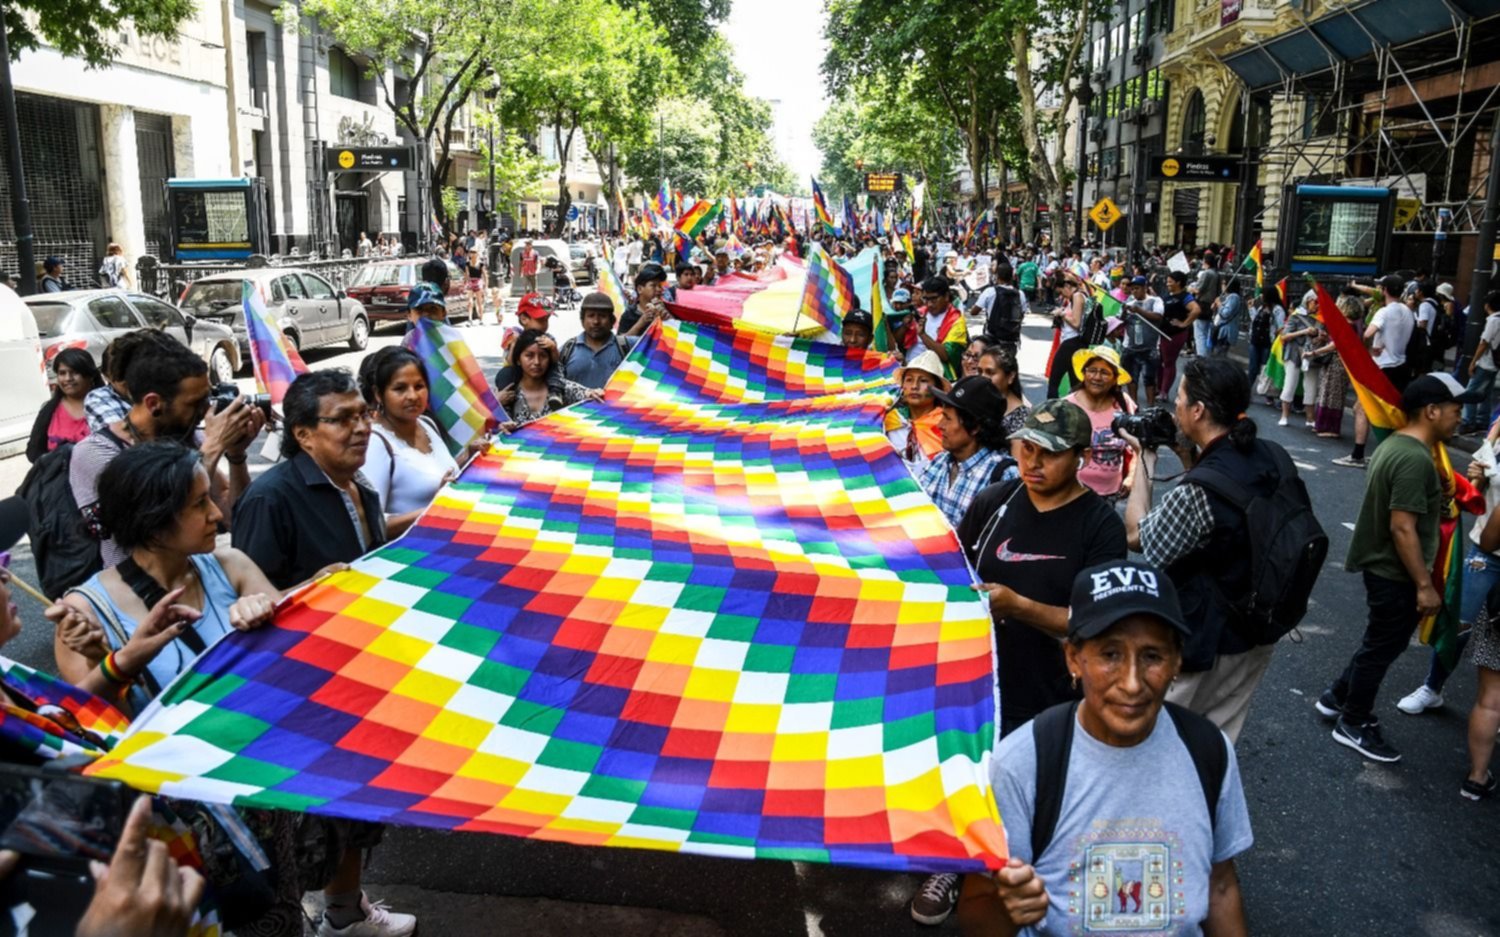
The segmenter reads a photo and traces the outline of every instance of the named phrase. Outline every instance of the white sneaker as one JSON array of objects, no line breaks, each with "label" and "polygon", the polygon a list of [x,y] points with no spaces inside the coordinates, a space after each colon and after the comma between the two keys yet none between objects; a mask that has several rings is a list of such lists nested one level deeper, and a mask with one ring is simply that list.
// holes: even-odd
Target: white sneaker
[{"label": "white sneaker", "polygon": [[1289,420],[1285,417],[1279,418],[1278,425],[1284,427],[1289,425]]},{"label": "white sneaker", "polygon": [[1397,708],[1404,713],[1414,715],[1420,714],[1429,709],[1442,707],[1444,703],[1442,695],[1430,688],[1424,683],[1415,690],[1397,702]]},{"label": "white sneaker", "polygon": [[353,922],[342,928],[334,927],[324,915],[319,922],[317,937],[410,937],[415,933],[417,922],[414,915],[392,912],[383,901],[372,902],[365,898],[364,904],[367,915],[365,919]]}]

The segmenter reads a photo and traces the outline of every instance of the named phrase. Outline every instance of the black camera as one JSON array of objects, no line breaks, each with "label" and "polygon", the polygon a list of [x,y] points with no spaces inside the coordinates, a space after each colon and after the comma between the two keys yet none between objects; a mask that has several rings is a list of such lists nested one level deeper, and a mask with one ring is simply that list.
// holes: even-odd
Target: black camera
[{"label": "black camera", "polygon": [[[237,385],[225,382],[217,385],[211,390],[210,401],[213,412],[218,413],[227,408],[237,397],[241,396],[241,391]],[[245,396],[248,405],[260,408],[269,424],[273,419],[271,398],[269,394],[251,394]]]},{"label": "black camera", "polygon": [[1177,425],[1172,412],[1163,406],[1149,406],[1133,414],[1119,414],[1111,421],[1111,429],[1117,434],[1124,432],[1136,438],[1144,449],[1152,449],[1171,445],[1175,442],[1177,434]]}]

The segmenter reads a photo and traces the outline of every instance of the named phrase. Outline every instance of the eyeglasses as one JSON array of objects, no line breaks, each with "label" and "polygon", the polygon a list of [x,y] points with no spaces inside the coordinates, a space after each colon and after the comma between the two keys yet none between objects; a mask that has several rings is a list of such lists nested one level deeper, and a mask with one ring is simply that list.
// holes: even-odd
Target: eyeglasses
[{"label": "eyeglasses", "polygon": [[318,423],[337,426],[344,431],[351,431],[358,423],[369,424],[373,422],[374,417],[368,408],[336,416],[327,417],[321,416],[317,417]]},{"label": "eyeglasses", "polygon": [[1083,375],[1087,378],[1112,378],[1115,376],[1112,370],[1100,368],[1088,368],[1083,371]]}]

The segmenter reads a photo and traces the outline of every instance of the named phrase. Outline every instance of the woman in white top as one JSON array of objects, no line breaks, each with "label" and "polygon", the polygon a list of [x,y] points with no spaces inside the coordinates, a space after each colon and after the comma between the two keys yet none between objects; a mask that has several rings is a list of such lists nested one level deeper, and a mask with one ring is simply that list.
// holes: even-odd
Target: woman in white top
[{"label": "woman in white top", "polygon": [[362,473],[381,499],[388,529],[393,538],[405,532],[426,508],[441,487],[458,476],[458,466],[438,428],[428,415],[429,387],[424,367],[415,353],[400,347],[385,347],[367,357],[360,367],[360,389],[376,418]]}]

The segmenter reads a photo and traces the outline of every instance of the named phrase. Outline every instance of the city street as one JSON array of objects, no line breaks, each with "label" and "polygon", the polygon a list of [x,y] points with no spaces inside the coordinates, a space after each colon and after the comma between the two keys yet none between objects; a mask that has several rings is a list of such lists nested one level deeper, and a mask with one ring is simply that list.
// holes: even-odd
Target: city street
[{"label": "city street", "polygon": [[[1500,936],[1500,907],[1492,898],[1500,877],[1492,846],[1500,837],[1500,812],[1457,796],[1465,757],[1465,721],[1475,688],[1474,668],[1465,661],[1447,687],[1447,707],[1416,718],[1399,713],[1393,703],[1426,673],[1427,651],[1414,647],[1398,661],[1381,693],[1379,711],[1388,737],[1405,755],[1398,766],[1378,766],[1335,744],[1310,704],[1360,640],[1364,609],[1363,585],[1339,568],[1362,493],[1364,473],[1328,463],[1348,446],[1275,425],[1277,414],[1258,404],[1252,412],[1264,435],[1286,446],[1298,463],[1333,546],[1300,639],[1284,641],[1261,688],[1237,749],[1257,842],[1239,865],[1252,934],[1404,934],[1450,937]],[[423,932],[438,933],[484,918],[486,906],[507,921],[548,921],[540,932],[581,932],[604,921],[620,937],[657,932],[740,935],[902,935],[928,932],[910,920],[905,905],[919,878],[778,861],[747,862],[619,849],[585,848],[492,836],[392,828],[368,871],[377,897],[387,885],[423,908]],[[25,663],[51,668],[50,633],[35,603],[18,593],[24,629],[6,651]],[[1021,358],[1029,395],[1038,398],[1048,337],[1044,319],[1031,317]],[[489,359],[498,354],[499,329],[491,325],[465,329],[477,355]],[[311,352],[312,367],[352,366],[354,355]],[[12,563],[21,576],[31,577],[31,562],[23,545]],[[545,916],[534,902],[485,902],[483,895],[545,900]],[[576,315],[553,329],[561,340],[576,327]],[[396,342],[400,333],[381,332],[371,345]],[[610,918],[597,905],[619,906]],[[1460,471],[1468,458],[1453,453]]]}]

